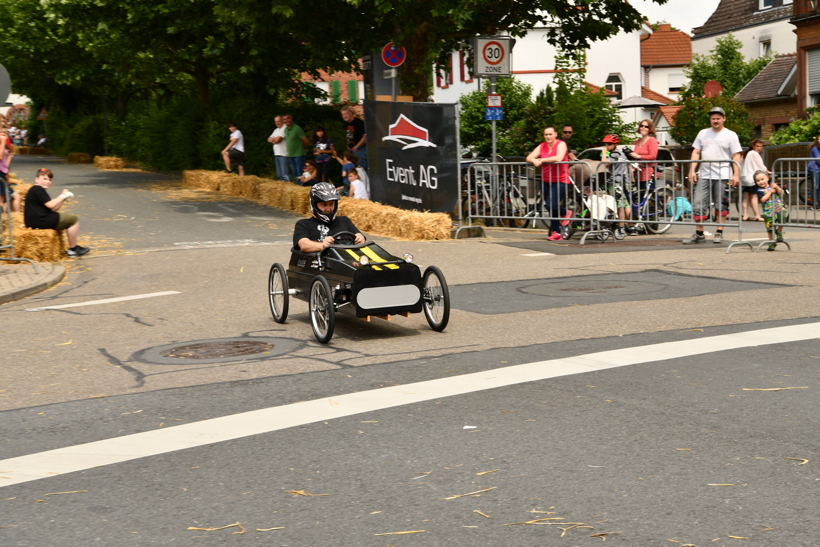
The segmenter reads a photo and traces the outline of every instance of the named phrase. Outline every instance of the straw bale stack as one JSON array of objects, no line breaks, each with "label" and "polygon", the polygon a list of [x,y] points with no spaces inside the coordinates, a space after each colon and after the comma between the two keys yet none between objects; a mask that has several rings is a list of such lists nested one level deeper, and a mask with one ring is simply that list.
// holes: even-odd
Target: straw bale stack
[{"label": "straw bale stack", "polygon": [[92,163],[92,159],[90,155],[86,153],[73,152],[68,154],[66,158],[69,164],[70,163],[85,164]]},{"label": "straw bale stack", "polygon": [[20,146],[13,146],[13,154],[26,155],[48,155],[51,153],[47,149],[42,147]]},{"label": "straw bale stack", "polygon": [[[16,257],[27,258],[37,262],[51,262],[58,261],[63,256],[63,252],[67,247],[62,231],[29,229],[24,226],[23,213],[11,213],[12,220],[14,247],[14,253]],[[6,227],[7,217],[3,215],[3,232],[7,234]]]},{"label": "straw bale stack", "polygon": [[[360,230],[385,236],[411,240],[436,240],[449,239],[452,222],[449,215],[442,213],[434,213],[405,210],[368,201],[343,198],[340,202],[339,213],[349,217]],[[201,170],[183,171],[183,185],[244,197],[299,214],[310,214],[309,187],[303,187],[287,182],[261,178],[252,176],[240,177],[236,175]]]},{"label": "straw bale stack", "polygon": [[94,156],[94,166],[99,169],[106,170],[120,170],[125,168],[125,162],[120,158],[116,157],[98,156]]}]

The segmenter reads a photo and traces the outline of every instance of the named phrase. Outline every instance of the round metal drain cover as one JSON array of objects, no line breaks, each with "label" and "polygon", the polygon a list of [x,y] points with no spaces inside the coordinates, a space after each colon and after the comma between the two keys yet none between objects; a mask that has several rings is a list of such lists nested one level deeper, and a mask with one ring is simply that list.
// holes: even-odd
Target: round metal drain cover
[{"label": "round metal drain cover", "polygon": [[239,337],[206,340],[180,341],[170,344],[144,349],[134,353],[131,358],[140,362],[163,365],[194,365],[248,361],[265,360],[291,352],[300,346],[303,342],[287,338],[259,337]]},{"label": "round metal drain cover", "polygon": [[182,359],[208,359],[224,357],[235,357],[252,355],[265,352],[269,352],[276,344],[265,343],[257,341],[231,341],[229,342],[209,342],[186,345],[174,348],[161,352],[160,355],[164,357],[170,357]]}]

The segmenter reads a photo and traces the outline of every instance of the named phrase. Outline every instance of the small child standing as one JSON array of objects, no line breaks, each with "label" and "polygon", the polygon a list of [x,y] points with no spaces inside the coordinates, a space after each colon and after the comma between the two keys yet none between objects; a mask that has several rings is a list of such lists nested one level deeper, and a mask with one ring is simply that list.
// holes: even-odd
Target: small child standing
[{"label": "small child standing", "polygon": [[[782,196],[785,192],[777,184],[771,181],[769,176],[766,172],[758,170],[754,174],[754,180],[757,186],[757,194],[759,203],[762,205],[762,213],[768,234],[769,240],[773,240],[772,228],[774,224],[783,222],[783,213],[784,209]],[[782,227],[775,227],[776,242],[769,243],[767,251],[774,251],[777,243],[783,242],[783,236]]]},{"label": "small child standing", "polygon": [[621,240],[626,236],[627,232],[631,235],[637,235],[637,229],[633,226],[625,227],[623,220],[631,218],[630,205],[626,194],[630,189],[630,176],[628,159],[625,153],[616,149],[621,139],[615,134],[608,134],[602,140],[603,147],[601,157],[601,162],[611,162],[609,166],[612,183],[609,188],[610,195],[615,197],[617,204],[617,216],[620,221],[614,232],[615,238]]}]

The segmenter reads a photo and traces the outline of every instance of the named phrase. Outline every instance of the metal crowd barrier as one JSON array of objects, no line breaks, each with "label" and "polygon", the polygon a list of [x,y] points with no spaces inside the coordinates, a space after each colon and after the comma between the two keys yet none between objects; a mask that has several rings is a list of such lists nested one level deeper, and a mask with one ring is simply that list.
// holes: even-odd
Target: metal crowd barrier
[{"label": "metal crowd barrier", "polygon": [[[490,226],[549,228],[552,221],[568,221],[561,229],[563,239],[570,239],[576,232],[583,232],[580,243],[585,245],[588,238],[603,242],[622,238],[617,231],[620,212],[625,224],[650,233],[663,234],[673,225],[698,225],[738,229],[738,239],[729,245],[727,252],[735,245],[752,245],[742,239],[741,192],[727,185],[728,214],[719,221],[712,212],[715,204],[710,201],[706,218],[695,220],[692,210],[697,184],[689,179],[689,169],[692,164],[738,164],[730,161],[719,162],[682,160],[678,161],[659,161],[600,162],[597,166],[582,161],[557,162],[550,165],[569,165],[570,181],[560,209],[549,209],[541,178],[541,170],[526,162],[504,163],[475,163],[469,166],[462,179],[461,216],[464,226],[480,226],[477,222]],[[655,171],[650,181],[641,181],[640,173],[648,164]],[[569,218],[560,215],[561,208],[573,213]],[[735,204],[735,211],[731,211],[731,203]]]},{"label": "metal crowd barrier", "polygon": [[35,268],[35,273],[39,273],[37,265],[32,260],[25,258],[15,257],[14,253],[13,236],[13,227],[11,211],[11,193],[8,181],[4,184],[5,192],[6,226],[6,232],[0,234],[3,239],[0,243],[0,252],[8,250],[9,256],[5,257],[0,256],[0,260],[5,261],[23,261],[28,262]]},{"label": "metal crowd barrier", "polygon": [[[784,228],[797,229],[815,229],[820,228],[820,211],[816,208],[820,199],[814,173],[808,169],[811,160],[807,158],[781,158],[774,161],[772,165],[772,180],[785,190],[782,198],[785,209],[778,218],[774,218],[769,232],[772,239],[776,242],[778,232],[782,233]],[[788,250],[792,249],[785,237],[780,243],[784,244]],[[764,241],[758,245],[756,250],[759,250],[771,241]],[[763,205],[759,204],[759,208],[762,216]]]}]

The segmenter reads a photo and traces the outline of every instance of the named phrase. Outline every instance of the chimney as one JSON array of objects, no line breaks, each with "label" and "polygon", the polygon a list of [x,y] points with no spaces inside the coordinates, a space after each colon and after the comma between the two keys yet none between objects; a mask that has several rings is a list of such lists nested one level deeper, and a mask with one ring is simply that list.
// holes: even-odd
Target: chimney
[{"label": "chimney", "polygon": [[665,23],[663,24],[659,24],[657,30],[657,32],[667,32],[671,31],[671,24]]}]

